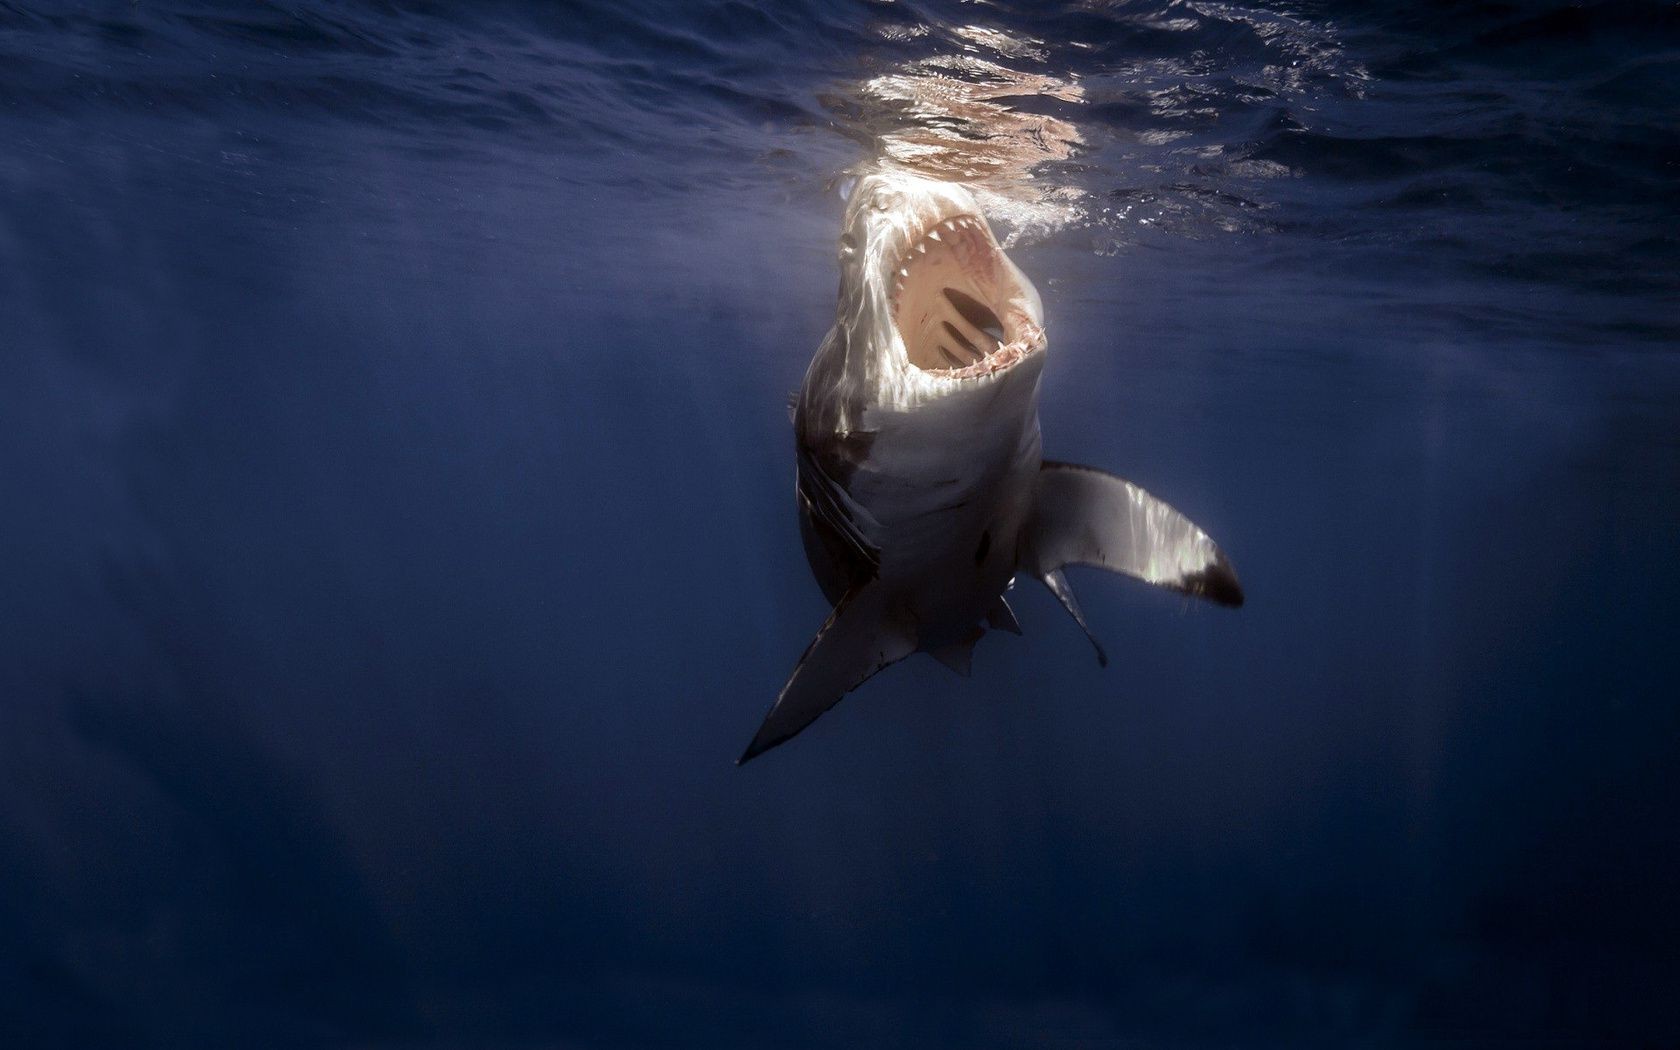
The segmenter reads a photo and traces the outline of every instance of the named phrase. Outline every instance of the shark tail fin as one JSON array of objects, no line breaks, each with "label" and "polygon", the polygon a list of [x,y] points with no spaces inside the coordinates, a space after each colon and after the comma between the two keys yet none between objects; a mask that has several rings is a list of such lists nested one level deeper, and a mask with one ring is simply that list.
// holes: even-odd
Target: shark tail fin
[{"label": "shark tail fin", "polygon": [[891,616],[886,596],[879,585],[871,580],[845,593],[806,650],[750,744],[736,763],[742,764],[798,734],[843,697],[881,669],[917,651],[915,635]]},{"label": "shark tail fin", "polygon": [[[1175,509],[1128,481],[1089,467],[1045,461],[1038,476],[1033,506],[1018,555],[1020,567],[1042,581],[1091,636],[1061,569],[1072,564],[1088,565],[1139,578],[1149,583],[1231,607],[1243,605],[1244,594],[1231,563],[1206,533]],[[1098,645],[1099,662],[1107,662]]]}]

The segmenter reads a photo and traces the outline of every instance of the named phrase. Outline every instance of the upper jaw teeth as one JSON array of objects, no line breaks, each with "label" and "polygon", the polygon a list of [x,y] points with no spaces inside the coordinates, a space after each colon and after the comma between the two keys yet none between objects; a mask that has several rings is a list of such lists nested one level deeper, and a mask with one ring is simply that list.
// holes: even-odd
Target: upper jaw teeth
[{"label": "upper jaw teeth", "polygon": [[904,254],[905,263],[900,266],[895,275],[891,296],[892,301],[895,305],[908,276],[908,259],[914,255],[926,254],[929,242],[939,242],[943,240],[943,236],[962,230],[984,231],[984,226],[980,219],[971,215],[962,215],[946,219],[930,228],[907,249]]}]

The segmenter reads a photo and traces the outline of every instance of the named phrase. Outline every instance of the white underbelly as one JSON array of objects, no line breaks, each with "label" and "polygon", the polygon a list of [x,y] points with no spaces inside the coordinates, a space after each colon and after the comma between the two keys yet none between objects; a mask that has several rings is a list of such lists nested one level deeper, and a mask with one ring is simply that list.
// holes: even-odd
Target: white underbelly
[{"label": "white underbelly", "polygon": [[930,464],[925,458],[916,464],[922,473],[891,472],[895,464],[889,453],[852,475],[850,494],[873,518],[870,540],[880,551],[879,577],[923,623],[955,627],[975,622],[987,613],[1014,573],[1016,541],[1027,515],[1040,460],[1036,426],[1029,437],[1004,454],[991,458],[952,458]]}]

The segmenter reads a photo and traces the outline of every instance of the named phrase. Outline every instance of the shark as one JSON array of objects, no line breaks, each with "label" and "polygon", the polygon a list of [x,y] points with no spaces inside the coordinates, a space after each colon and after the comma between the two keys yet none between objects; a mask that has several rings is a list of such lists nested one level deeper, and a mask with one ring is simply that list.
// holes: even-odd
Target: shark
[{"label": "shark", "polygon": [[817,350],[791,406],[796,448],[796,499],[804,554],[832,610],[803,654],[737,764],[790,740],[878,671],[921,651],[967,677],[975,643],[990,629],[1022,633],[1006,595],[1020,574],[1039,580],[1075,620],[1106,667],[1108,656],[1088,625],[1063,570],[1072,565],[1093,566],[1231,608],[1245,599],[1233,565],[1208,534],[1171,506],[1130,482],[1095,468],[1043,459],[1038,403],[1048,346],[1041,297],[1004,252],[973,193],[962,185],[890,169],[858,178],[846,206],[838,248],[841,278],[835,323]]}]

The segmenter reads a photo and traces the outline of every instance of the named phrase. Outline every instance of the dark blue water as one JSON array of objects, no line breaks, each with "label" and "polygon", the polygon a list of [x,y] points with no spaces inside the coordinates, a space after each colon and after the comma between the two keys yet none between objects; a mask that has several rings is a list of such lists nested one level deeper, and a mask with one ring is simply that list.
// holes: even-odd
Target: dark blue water
[{"label": "dark blue water", "polygon": [[[269,4],[0,2],[0,1040],[8,1045],[1089,1046],[1511,1044],[1668,1046],[1680,1041],[1680,712],[1671,664],[1680,634],[1680,21],[1672,5],[1245,6],[1222,3],[435,4],[337,0]],[[977,184],[1045,301],[1051,350],[1042,403],[1047,455],[1114,469],[1183,508],[1232,555],[1250,600],[1233,614],[1088,571],[1073,580],[1114,661],[1106,673],[1046,594],[1017,590],[1026,637],[987,636],[968,682],[921,657],[885,672],[793,743],[741,770],[731,765],[826,610],[799,550],[786,398],[834,314],[834,245],[847,173],[886,154]]]}]

